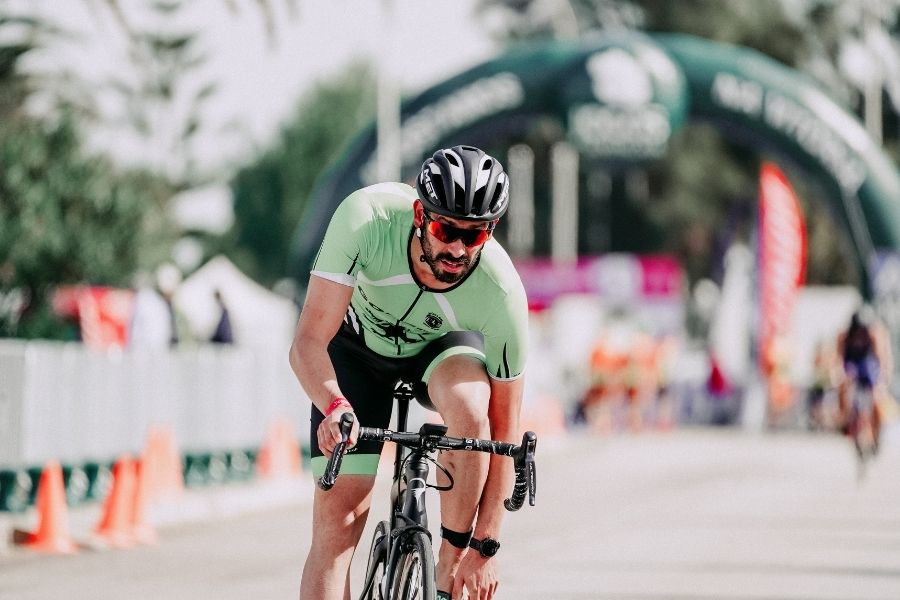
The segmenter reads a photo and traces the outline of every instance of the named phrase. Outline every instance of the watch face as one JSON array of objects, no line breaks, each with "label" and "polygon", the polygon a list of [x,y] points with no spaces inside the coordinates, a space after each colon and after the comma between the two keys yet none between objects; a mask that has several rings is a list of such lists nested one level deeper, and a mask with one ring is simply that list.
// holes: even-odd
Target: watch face
[{"label": "watch face", "polygon": [[497,552],[499,550],[500,544],[498,541],[491,538],[485,538],[482,542],[480,551],[483,556],[488,557],[494,556]]}]

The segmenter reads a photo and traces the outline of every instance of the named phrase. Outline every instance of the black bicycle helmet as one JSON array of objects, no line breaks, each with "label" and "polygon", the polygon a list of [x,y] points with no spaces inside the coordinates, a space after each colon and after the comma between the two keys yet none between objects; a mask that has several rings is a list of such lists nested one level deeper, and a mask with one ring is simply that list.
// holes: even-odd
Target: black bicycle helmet
[{"label": "black bicycle helmet", "polygon": [[417,180],[417,192],[427,210],[453,218],[478,221],[494,221],[505,213],[509,202],[509,180],[499,161],[475,147],[459,145],[451,148],[440,149],[424,162]]}]

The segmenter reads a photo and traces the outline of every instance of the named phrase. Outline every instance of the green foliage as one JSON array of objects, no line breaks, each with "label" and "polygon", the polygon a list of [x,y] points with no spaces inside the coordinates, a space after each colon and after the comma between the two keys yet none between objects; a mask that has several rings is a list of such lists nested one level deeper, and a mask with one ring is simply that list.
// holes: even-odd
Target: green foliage
[{"label": "green foliage", "polygon": [[[85,154],[78,117],[98,118],[93,101],[96,86],[51,72],[36,76],[20,70],[23,57],[70,34],[56,28],[40,11],[25,4],[15,7],[0,3],[0,209],[0,336],[70,339],[75,335],[71,324],[61,322],[51,306],[53,291],[62,284],[130,286],[135,272],[153,269],[169,259],[178,232],[166,215],[166,206],[173,193],[193,186],[201,179],[194,161],[192,141],[206,124],[203,113],[206,102],[218,91],[217,83],[197,76],[197,69],[207,60],[195,31],[180,31],[177,18],[187,0],[158,0],[144,7],[158,14],[160,26],[148,31],[131,26],[129,13],[115,0],[104,3],[131,41],[128,49],[134,78],[114,80],[106,84],[125,101],[127,121],[115,125],[129,127],[153,149],[164,149],[159,157],[148,151],[147,160],[157,160],[146,170],[119,171],[110,160]],[[56,112],[52,122],[26,116],[24,105],[35,90],[48,96]],[[268,23],[272,9],[268,0],[252,0]],[[226,2],[228,9],[237,10],[237,3]]]},{"label": "green foliage", "polygon": [[175,189],[181,191],[191,188],[204,178],[196,163],[193,142],[206,127],[204,112],[207,103],[218,91],[218,84],[202,76],[198,71],[208,60],[199,31],[185,30],[179,25],[180,13],[188,4],[182,0],[167,2],[157,2],[150,5],[160,24],[150,29],[132,31],[129,36],[128,58],[132,68],[128,78],[113,79],[109,88],[119,95],[127,108],[127,124],[149,150],[148,160],[153,170],[169,179]]},{"label": "green foliage", "polygon": [[754,48],[786,64],[796,64],[797,57],[801,50],[802,31],[785,19],[781,3],[777,0],[756,0],[749,2],[742,0],[681,0],[677,2],[659,2],[652,0],[640,0],[635,3],[643,7],[646,17],[645,29],[649,31],[676,31],[716,41]]},{"label": "green foliage", "polygon": [[0,334],[24,337],[61,337],[65,334],[48,309],[53,289],[58,285],[80,283],[129,287],[132,275],[139,267],[156,265],[168,253],[173,237],[162,208],[171,191],[157,178],[145,173],[118,174],[108,162],[85,154],[81,149],[78,131],[71,119],[65,118],[57,124],[51,125],[29,120],[0,122],[0,161],[5,167],[0,173],[0,295],[23,294],[28,304],[20,319],[11,313],[0,313]]},{"label": "green foliage", "polygon": [[18,67],[23,58],[34,50],[40,48],[43,38],[59,33],[51,26],[39,19],[27,16],[9,14],[5,7],[0,7],[0,47],[0,119],[5,120],[16,116],[20,111],[32,87],[31,78],[19,72]]},{"label": "green foliage", "polygon": [[292,237],[315,181],[322,172],[341,152],[354,134],[373,118],[375,110],[375,77],[367,65],[354,66],[336,79],[319,84],[300,101],[292,119],[283,129],[277,146],[264,154],[252,164],[240,170],[233,180],[235,223],[229,235],[233,245],[228,254],[244,271],[259,281],[270,284],[287,275],[287,259]]}]

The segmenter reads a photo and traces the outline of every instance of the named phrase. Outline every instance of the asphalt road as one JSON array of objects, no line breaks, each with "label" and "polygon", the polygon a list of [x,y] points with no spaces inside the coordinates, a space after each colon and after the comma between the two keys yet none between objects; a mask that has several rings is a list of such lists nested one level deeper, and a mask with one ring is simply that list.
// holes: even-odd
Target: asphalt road
[{"label": "asphalt road", "polygon": [[[731,430],[693,430],[604,437],[574,435],[564,440],[541,441],[538,451],[538,506],[507,516],[502,540],[499,599],[732,600],[895,600],[900,597],[900,440],[891,435],[866,480],[858,482],[849,444],[835,437],[798,434],[745,434]],[[295,598],[310,531],[309,485],[300,492],[269,504],[252,500],[261,492],[248,488],[220,492],[216,516],[191,523],[189,519],[159,527],[160,544],[124,550],[84,550],[75,556],[42,556],[17,548],[0,553],[0,600],[72,599],[191,600],[202,599]],[[91,516],[75,512],[73,534]],[[377,498],[371,522],[384,510],[384,497]],[[364,567],[361,560],[351,574],[357,583]],[[440,520],[432,512],[433,530]],[[383,480],[378,492],[386,493]]]}]

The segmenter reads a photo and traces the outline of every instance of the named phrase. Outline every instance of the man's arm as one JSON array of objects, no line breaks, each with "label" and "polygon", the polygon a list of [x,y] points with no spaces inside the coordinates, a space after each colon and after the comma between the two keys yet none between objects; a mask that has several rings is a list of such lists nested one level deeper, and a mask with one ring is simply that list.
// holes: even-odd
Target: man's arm
[{"label": "man's arm", "polygon": [[[299,382],[317,408],[324,413],[334,400],[342,396],[327,349],[329,343],[337,332],[348,308],[353,291],[352,287],[330,281],[313,275],[310,279],[306,297],[289,354],[289,362]],[[328,454],[340,440],[338,423],[340,415],[345,410],[335,410],[332,414],[334,423],[329,427],[333,435],[332,440],[323,440],[320,433],[319,446]],[[355,424],[351,440],[355,440],[358,425]]]},{"label": "man's arm", "polygon": [[[491,537],[499,540],[501,523],[506,511],[502,503],[511,493],[514,481],[514,472],[512,460],[508,457],[491,455],[489,471],[478,510],[474,534],[475,538]],[[512,443],[521,443],[521,434],[519,421],[524,389],[524,376],[510,381],[491,380],[491,396],[488,413],[491,429],[492,439]]]},{"label": "man's arm", "polygon": [[[488,474],[479,504],[473,536],[478,539],[488,537],[501,540],[500,530],[505,511],[503,501],[511,494],[514,481],[514,469],[510,457],[491,455]],[[520,443],[519,417],[524,387],[523,377],[509,381],[491,380],[491,398],[488,411],[492,439],[513,443]],[[477,551],[470,549],[465,553],[455,576],[452,597],[461,598],[465,586],[471,594],[476,590],[487,593],[486,597],[492,597],[497,585],[497,575],[493,558],[484,558]]]}]

